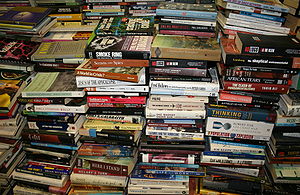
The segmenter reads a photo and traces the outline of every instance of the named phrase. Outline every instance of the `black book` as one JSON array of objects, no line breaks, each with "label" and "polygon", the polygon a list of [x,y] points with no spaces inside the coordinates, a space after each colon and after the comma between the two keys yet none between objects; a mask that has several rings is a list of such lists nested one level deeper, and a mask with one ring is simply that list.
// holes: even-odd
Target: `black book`
[{"label": "black book", "polygon": [[87,114],[104,114],[121,115],[144,115],[145,113],[145,108],[110,108],[106,107],[100,108],[96,107],[98,108],[89,108],[87,112]]},{"label": "black book", "polygon": [[153,37],[151,36],[104,36],[106,37],[100,36],[95,36],[86,48],[85,51],[86,58],[95,59],[149,59],[150,55],[150,50],[151,44]]},{"label": "black book", "polygon": [[288,56],[299,57],[300,55],[300,43],[296,38],[289,36],[277,36],[253,34],[249,34],[237,33],[237,35],[235,41],[237,49],[242,53],[247,54],[256,54],[276,56]]}]

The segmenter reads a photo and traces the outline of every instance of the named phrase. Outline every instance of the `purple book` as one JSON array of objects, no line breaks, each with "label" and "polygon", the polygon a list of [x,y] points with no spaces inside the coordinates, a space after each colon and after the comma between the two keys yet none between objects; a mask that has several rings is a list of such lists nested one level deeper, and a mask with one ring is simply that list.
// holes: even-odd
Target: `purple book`
[{"label": "purple book", "polygon": [[19,6],[21,7],[15,7],[8,11],[0,17],[0,22],[3,23],[12,24],[16,24],[29,25],[34,26],[38,24],[46,17],[47,17],[51,10],[50,8],[34,7],[23,7]]}]

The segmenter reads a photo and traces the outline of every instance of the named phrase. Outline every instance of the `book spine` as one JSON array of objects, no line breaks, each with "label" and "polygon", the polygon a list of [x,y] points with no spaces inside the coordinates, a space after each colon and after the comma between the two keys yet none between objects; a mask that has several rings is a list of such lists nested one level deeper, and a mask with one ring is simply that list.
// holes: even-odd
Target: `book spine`
[{"label": "book spine", "polygon": [[265,155],[259,155],[247,153],[236,153],[228,152],[212,151],[205,151],[201,154],[209,156],[224,157],[232,158],[249,159],[256,159],[263,160],[265,159]]},{"label": "book spine", "polygon": [[250,12],[240,11],[240,13],[239,14],[247,16],[256,17],[254,18],[259,18],[267,20],[275,21],[280,22],[285,22],[285,18],[283,17],[279,17],[268,15]]},{"label": "book spine", "polygon": [[146,169],[145,171],[146,173],[157,174],[164,174],[181,175],[186,175],[193,176],[202,177],[206,176],[205,172],[191,171],[183,171],[167,170],[162,170],[150,169]]},{"label": "book spine", "polygon": [[227,54],[225,60],[226,64],[233,64],[237,66],[245,66],[245,65],[261,67],[270,67],[270,66],[278,68],[283,68],[283,67],[287,68],[291,68],[296,66],[299,62],[299,58],[297,57],[286,57],[288,56],[277,57],[262,55],[248,56],[250,55],[241,55]]},{"label": "book spine", "polygon": [[32,170],[24,169],[20,168],[16,168],[15,171],[18,172],[25,173],[33,175],[41,176],[46,177],[57,179],[61,179],[62,177],[62,176],[56,173],[41,172]]},{"label": "book spine", "polygon": [[78,168],[86,168],[86,165],[88,169],[99,171],[107,172],[107,173],[119,175],[126,176],[128,175],[128,166],[119,165],[110,163],[106,163],[102,162],[93,161],[82,159],[77,159],[76,166]]},{"label": "book spine", "polygon": [[[72,173],[70,178],[72,182],[72,183],[76,184],[93,185],[109,186],[120,187],[125,187],[126,183],[125,184],[125,179],[119,179],[113,176],[104,176],[100,177],[97,175],[92,175],[88,174],[84,175],[82,174]],[[114,178],[109,178],[112,177]]]},{"label": "book spine", "polygon": [[149,102],[147,106],[151,109],[167,109],[165,110],[172,109],[181,109],[192,110],[196,110],[200,109],[201,110],[205,109],[205,108],[204,104],[200,103],[187,103],[181,102],[177,103],[169,102]]},{"label": "book spine", "polygon": [[264,78],[277,79],[275,78],[282,79],[290,79],[292,75],[291,74],[283,73],[276,73],[262,72],[244,71],[230,69],[226,69],[225,75],[223,76],[230,76],[247,77],[251,77]]},{"label": "book spine", "polygon": [[178,110],[180,111],[168,110],[169,111],[162,110],[158,110],[150,109],[146,107],[146,118],[157,118],[161,119],[168,118],[189,119],[204,119],[206,114],[205,110],[190,111],[186,111]]},{"label": "book spine", "polygon": [[266,9],[262,9],[249,6],[242,5],[234,3],[227,3],[227,4],[226,8],[229,9],[241,11],[244,11],[257,13],[269,15],[276,16],[281,16],[282,14],[282,12],[274,11]]},{"label": "book spine", "polygon": [[154,76],[155,75],[150,75],[150,80],[155,81],[181,81],[186,82],[184,81],[197,82],[210,82],[213,80],[209,77],[192,77],[176,76],[162,76],[158,75]]},{"label": "book spine", "polygon": [[211,26],[207,26],[191,25],[186,25],[172,24],[164,23],[160,23],[159,26],[159,30],[170,30],[187,31],[193,31],[210,32],[214,32],[215,30],[215,28]]},{"label": "book spine", "polygon": [[90,175],[99,175],[97,176],[104,175],[119,176],[124,176],[122,175],[114,174],[102,171],[94,170],[90,169],[80,168],[75,167],[73,170],[73,173],[83,174]]},{"label": "book spine", "polygon": [[67,6],[69,7],[65,6],[66,7],[62,6],[58,7],[51,6],[52,10],[51,13],[54,14],[59,14],[63,13],[66,14],[70,14],[81,13],[82,9],[80,6]]},{"label": "book spine", "polygon": [[242,159],[229,159],[225,157],[207,156],[202,156],[201,159],[201,164],[205,165],[205,163],[217,165],[222,165],[239,166],[255,167],[264,165],[265,160],[260,160]]},{"label": "book spine", "polygon": [[86,117],[88,119],[92,119],[108,121],[120,122],[129,123],[141,123],[143,119],[143,118],[139,116],[121,115],[103,115],[91,114],[87,114]]},{"label": "book spine", "polygon": [[100,125],[94,124],[85,124],[87,123],[83,124],[83,128],[92,129],[97,129],[101,130],[102,129],[119,130],[142,130],[142,124],[141,126],[119,125],[111,124],[113,125],[109,125],[103,124],[105,125],[98,124]]},{"label": "book spine", "polygon": [[169,89],[165,90],[157,89],[151,89],[150,95],[165,95],[182,96],[198,96],[217,97],[218,95],[218,93],[217,92],[205,91],[186,90],[173,90]]},{"label": "book spine", "polygon": [[115,53],[117,52],[109,51],[102,52],[100,51],[90,51],[86,50],[85,52],[86,58],[91,59],[143,59],[148,60],[150,57],[150,52],[146,51],[118,51],[117,53],[121,55],[116,56]]},{"label": "book spine", "polygon": [[147,126],[152,127],[175,127],[190,128],[197,128],[201,129],[203,128],[203,124],[180,124],[164,123],[154,123],[156,122],[151,123],[153,122],[149,123],[148,121]]},{"label": "book spine", "polygon": [[198,68],[203,69],[207,68],[207,61],[200,61],[202,60],[197,61],[189,60],[171,59],[150,59],[150,66],[155,67],[171,67],[194,68]]},{"label": "book spine", "polygon": [[276,120],[277,114],[274,112],[253,111],[247,110],[248,111],[239,110],[235,110],[225,109],[209,107],[207,109],[207,116],[225,118],[229,118],[247,120],[251,120],[260,121],[273,122],[273,124]]},{"label": "book spine", "polygon": [[184,15],[185,17],[198,18],[208,19],[215,20],[216,18],[217,13],[216,12],[198,11],[189,11],[177,10],[173,10],[163,9],[157,8],[156,10],[156,14],[159,16],[171,16],[182,17]]},{"label": "book spine", "polygon": [[145,110],[144,108],[140,109],[126,108],[115,108],[111,109],[105,108],[97,108],[95,109],[91,108],[88,110],[88,114],[97,114],[114,115],[144,115]]},{"label": "book spine", "polygon": [[277,5],[273,5],[269,4],[256,2],[245,0],[227,0],[227,2],[228,2],[244,5],[253,7],[257,7],[262,9],[273,10],[271,11],[283,12],[288,13],[288,8],[284,6]]},{"label": "book spine", "polygon": [[250,77],[231,77],[225,76],[224,79],[225,81],[229,81],[244,82],[258,83],[271,84],[286,85],[290,85],[292,84],[291,80],[275,79],[258,78]]},{"label": "book spine", "polygon": [[78,107],[67,106],[59,105],[60,106],[54,105],[40,105],[26,104],[25,109],[30,112],[30,111],[39,112],[58,112],[80,113],[86,113],[87,107],[87,105],[85,105]]},{"label": "book spine", "polygon": [[300,49],[296,48],[292,48],[277,46],[270,46],[270,48],[266,48],[263,46],[255,45],[247,44],[249,45],[243,44],[240,52],[243,54],[256,54],[263,55],[282,56],[289,56],[293,57],[294,56],[298,56],[299,58],[300,50]]},{"label": "book spine", "polygon": [[164,30],[163,29],[159,30],[160,35],[161,34],[174,35],[185,35],[201,37],[209,38],[210,37],[214,37],[217,35],[213,32],[205,32],[195,31],[191,31],[175,30]]},{"label": "book spine", "polygon": [[119,154],[112,154],[109,152],[100,150],[92,149],[82,149],[78,150],[78,155],[83,156],[98,156],[115,157],[129,157],[133,155],[131,151],[125,152],[123,151]]},{"label": "book spine", "polygon": [[87,98],[87,102],[90,103],[115,103],[132,104],[145,104],[146,102],[146,97],[140,97],[142,96],[134,97],[136,96],[124,98],[122,97],[118,97],[100,96],[88,96]]},{"label": "book spine", "polygon": [[279,102],[271,99],[266,99],[258,97],[253,97],[246,95],[232,94],[224,92],[220,92],[219,95],[219,100],[223,101],[227,101],[243,103],[252,104],[270,104],[274,105],[275,102]]},{"label": "book spine", "polygon": [[236,102],[226,101],[218,101],[218,104],[222,105],[233,106],[243,107],[258,108],[266,109],[275,110],[279,109],[279,106],[277,105],[270,105],[256,104],[252,104]]},{"label": "book spine", "polygon": [[152,74],[169,75],[174,75],[181,76],[185,75],[186,76],[205,77],[207,73],[207,69],[203,69],[187,68],[164,68],[154,67],[150,67],[149,69],[149,73]]},{"label": "book spine", "polygon": [[170,102],[168,101],[175,102],[182,102],[199,103],[208,103],[208,97],[204,97],[190,96],[177,96],[159,95],[152,95],[149,97],[149,101],[154,102]]},{"label": "book spine", "polygon": [[289,89],[289,85],[281,85],[269,84],[255,83],[240,82],[224,81],[224,89],[227,90],[248,91],[261,92],[280,93],[287,93]]},{"label": "book spine", "polygon": [[146,135],[155,136],[169,136],[173,137],[188,138],[190,140],[204,140],[204,133],[197,133],[181,132],[174,132],[166,130],[152,130],[146,129]]},{"label": "book spine", "polygon": [[184,150],[175,150],[177,149],[173,150],[163,149],[145,148],[141,148],[139,151],[143,152],[152,153],[169,153],[184,154],[193,154],[197,155],[201,153],[200,151],[196,151]]},{"label": "book spine", "polygon": [[164,156],[152,154],[145,153],[141,153],[141,162],[148,163],[162,163],[187,164],[195,164],[196,160],[196,157],[193,155],[189,155],[185,157],[169,156]]},{"label": "book spine", "polygon": [[79,134],[85,136],[96,137],[108,139],[120,141],[129,141],[127,142],[133,141],[134,137],[131,135],[114,134],[102,132],[100,130],[100,132],[93,129],[85,130],[81,130],[80,128],[79,133]]},{"label": "book spine", "polygon": [[69,136],[50,135],[35,133],[29,133],[23,132],[22,135],[23,140],[31,142],[32,141],[37,141],[46,142],[62,144],[64,143],[75,144],[74,142],[74,138],[73,138]]},{"label": "book spine", "polygon": [[97,78],[114,79],[119,80],[132,82],[136,82],[136,84],[139,80],[139,77],[136,75],[123,74],[119,73],[106,72],[102,72],[95,70],[84,70],[76,69],[75,72],[76,75],[79,76],[95,77]]},{"label": "book spine", "polygon": [[[237,66],[233,67],[227,67],[233,70],[249,71],[256,72],[260,72],[277,73],[281,73],[292,74],[296,74],[297,72],[296,70],[284,68],[273,68],[263,67],[241,66]],[[296,59],[300,59],[300,58],[293,58]]]},{"label": "book spine", "polygon": [[[263,19],[264,18],[252,17],[251,15],[247,16],[249,15],[244,15],[240,14],[230,13],[228,17],[236,20],[240,20],[250,22],[248,21],[255,20],[256,23],[264,24],[268,24],[269,22],[269,25],[276,26],[280,27],[282,24],[282,22],[275,21]],[[252,14],[249,12],[248,12],[248,13]],[[226,21],[228,22],[230,21]],[[226,23],[228,24],[230,23]]]},{"label": "book spine", "polygon": [[169,90],[167,89],[176,90],[185,90],[204,91],[209,91],[214,92],[212,91],[218,92],[219,90],[219,85],[218,83],[200,82],[189,82],[171,81],[151,81],[150,80],[149,85],[151,88],[152,89],[156,89],[154,88]]},{"label": "book spine", "polygon": [[116,103],[88,103],[88,107],[105,107],[118,108],[122,107],[123,108],[140,108],[145,107],[141,104],[132,104]]}]

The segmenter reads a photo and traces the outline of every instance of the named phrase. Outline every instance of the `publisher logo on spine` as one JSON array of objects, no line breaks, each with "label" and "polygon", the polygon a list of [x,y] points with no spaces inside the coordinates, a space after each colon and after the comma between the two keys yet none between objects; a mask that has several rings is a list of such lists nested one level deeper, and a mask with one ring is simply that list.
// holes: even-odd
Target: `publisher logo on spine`
[{"label": "publisher logo on spine", "polygon": [[213,124],[213,129],[221,129],[222,127],[226,130],[227,130],[231,129],[232,125],[230,123],[226,123],[224,124],[220,122],[216,121],[214,121]]}]

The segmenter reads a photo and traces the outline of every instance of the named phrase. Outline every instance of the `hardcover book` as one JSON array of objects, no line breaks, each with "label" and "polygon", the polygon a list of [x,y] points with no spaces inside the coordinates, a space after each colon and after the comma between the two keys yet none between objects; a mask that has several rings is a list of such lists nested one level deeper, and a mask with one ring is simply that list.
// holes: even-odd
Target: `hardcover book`
[{"label": "hardcover book", "polygon": [[169,35],[162,35],[158,34],[154,39],[153,43],[151,47],[151,54],[153,58],[174,58],[176,55],[182,59],[200,60],[215,61],[219,61],[220,59],[221,51],[218,43],[216,39],[199,38],[197,37],[187,36],[175,35],[177,36]]},{"label": "hardcover book", "polygon": [[122,37],[114,36],[95,36],[89,44],[85,50],[86,58],[99,59],[149,59],[150,53],[151,44],[153,37],[151,36],[120,36]]},{"label": "hardcover book", "polygon": [[29,85],[24,89],[22,93],[22,97],[82,97],[86,94],[85,93],[84,91],[80,90],[76,87],[76,82],[74,74],[74,72],[39,72],[33,79]]},{"label": "hardcover book", "polygon": [[300,44],[298,40],[289,36],[274,36],[246,34],[241,33],[237,33],[237,36],[235,40],[236,46],[241,53],[250,54],[272,55],[275,56],[287,56],[300,57]]},{"label": "hardcover book", "polygon": [[148,17],[144,16],[146,17],[102,17],[100,20],[98,25],[95,30],[96,35],[103,36],[109,35],[110,36],[114,36],[135,35],[152,35],[154,31],[154,17]]},{"label": "hardcover book", "polygon": [[34,26],[41,22],[45,17],[47,17],[51,10],[50,8],[34,7],[28,7],[18,6],[11,9],[0,17],[0,22],[3,23],[8,23],[19,24],[30,25]]}]

